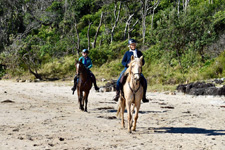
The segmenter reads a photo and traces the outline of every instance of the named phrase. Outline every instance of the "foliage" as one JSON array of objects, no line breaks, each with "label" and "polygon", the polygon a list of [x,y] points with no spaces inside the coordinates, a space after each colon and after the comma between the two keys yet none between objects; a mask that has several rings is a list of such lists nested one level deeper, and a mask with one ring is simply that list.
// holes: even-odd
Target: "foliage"
[{"label": "foliage", "polygon": [[[0,52],[6,54],[2,58],[3,62],[7,64],[8,68],[11,72],[21,74],[24,72],[33,71],[47,77],[65,76],[73,72],[73,57],[78,58],[79,56],[74,56],[76,51],[78,52],[90,44],[90,56],[94,65],[93,69],[100,68],[101,72],[99,76],[117,77],[122,70],[121,59],[124,53],[128,50],[127,44],[128,30],[130,36],[138,41],[138,49],[141,49],[144,53],[146,65],[144,67],[143,72],[147,79],[152,84],[177,84],[182,82],[206,78],[224,77],[224,52],[217,58],[213,58],[220,54],[216,51],[207,49],[219,39],[219,37],[225,33],[225,1],[215,0],[211,3],[204,0],[191,0],[186,11],[181,0],[178,11],[177,1],[167,0],[161,0],[160,3],[153,17],[152,10],[146,17],[146,32],[145,43],[142,44],[142,11],[143,9],[140,1],[125,1],[82,0],[72,0],[52,1],[16,0],[12,5],[6,0],[0,2],[0,15],[1,19],[0,32]],[[117,6],[122,2],[119,19],[113,34],[113,41],[111,42],[112,31],[115,21],[115,14],[118,14],[118,7],[115,11],[115,5]],[[103,20],[98,35],[96,34],[100,21],[100,16],[103,11]],[[92,44],[96,37],[96,47],[92,48]],[[89,35],[90,43],[87,38],[89,26],[90,25]],[[5,74],[2,70],[0,74]],[[80,44],[78,50],[76,47]],[[225,50],[221,48],[221,51]]]}]

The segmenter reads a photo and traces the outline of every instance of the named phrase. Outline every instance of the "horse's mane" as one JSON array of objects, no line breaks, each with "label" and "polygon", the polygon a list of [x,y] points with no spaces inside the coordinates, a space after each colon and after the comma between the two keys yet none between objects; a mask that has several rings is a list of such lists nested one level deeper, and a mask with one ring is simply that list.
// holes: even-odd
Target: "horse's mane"
[{"label": "horse's mane", "polygon": [[136,61],[135,58],[133,61],[132,59],[128,65],[128,67],[125,73],[128,74],[126,73],[131,74],[131,68],[133,67],[131,67],[133,63],[137,62]]},{"label": "horse's mane", "polygon": [[128,65],[128,67],[125,73],[126,74],[128,74],[127,81],[130,81],[131,77],[130,75],[131,73],[131,68],[133,67],[131,67],[134,62],[135,64],[136,60],[134,58],[133,61],[132,59]]}]

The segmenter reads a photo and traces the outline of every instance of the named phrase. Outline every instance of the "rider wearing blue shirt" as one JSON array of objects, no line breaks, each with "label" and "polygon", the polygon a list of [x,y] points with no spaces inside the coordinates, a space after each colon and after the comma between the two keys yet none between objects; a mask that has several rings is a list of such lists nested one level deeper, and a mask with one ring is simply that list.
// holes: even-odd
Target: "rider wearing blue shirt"
[{"label": "rider wearing blue shirt", "polygon": [[[94,84],[95,90],[98,91],[99,89],[99,88],[96,83],[96,79],[94,75],[90,70],[90,69],[92,66],[92,61],[90,57],[88,57],[88,53],[89,53],[87,49],[83,49],[82,54],[83,55],[79,58],[79,62],[81,60],[84,65],[87,69],[87,70],[90,75],[91,79]],[[74,92],[76,89],[77,82],[79,78],[78,79],[77,75],[75,75],[74,80],[74,85],[71,90],[73,91],[73,95],[74,93]]]},{"label": "rider wearing blue shirt", "polygon": [[92,66],[92,62],[90,57],[86,56],[87,57],[82,56],[79,58],[79,62],[81,60],[84,65],[87,69],[90,69]]},{"label": "rider wearing blue shirt", "polygon": [[[117,79],[116,88],[116,95],[113,99],[114,101],[118,101],[118,100],[120,93],[121,90],[124,82],[125,82],[126,78],[124,74],[128,67],[128,63],[129,64],[131,60],[131,58],[132,54],[135,58],[141,58],[139,57],[143,56],[142,52],[136,49],[136,41],[134,39],[130,39],[128,42],[129,46],[130,49],[124,54],[122,61],[122,65],[125,67],[121,73],[118,80]],[[143,75],[142,73],[141,75],[141,83],[144,89],[144,91],[142,101],[145,102],[149,102],[148,98],[147,100],[146,97],[147,85],[147,81]],[[142,61],[142,62],[144,66],[145,62],[143,58]],[[122,82],[121,80],[122,77]]]}]

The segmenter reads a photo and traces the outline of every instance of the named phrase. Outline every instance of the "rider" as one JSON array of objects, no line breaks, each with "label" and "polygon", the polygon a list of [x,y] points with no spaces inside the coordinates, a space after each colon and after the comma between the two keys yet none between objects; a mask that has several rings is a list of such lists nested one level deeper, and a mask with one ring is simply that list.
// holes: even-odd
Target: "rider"
[{"label": "rider", "polygon": [[[134,39],[130,39],[128,42],[129,46],[130,49],[124,54],[122,61],[122,65],[125,67],[121,73],[118,80],[117,79],[116,88],[116,95],[113,99],[114,101],[118,101],[118,100],[120,93],[120,89],[121,91],[123,84],[121,83],[124,83],[123,78],[124,80],[127,78],[122,76],[126,76],[124,74],[128,67],[128,63],[129,64],[131,60],[131,56],[133,55],[134,57],[141,58],[139,57],[143,56],[142,52],[136,49],[136,41]],[[146,99],[147,83],[147,82],[144,76],[143,75],[142,73],[141,75],[141,83],[144,89],[144,91],[142,100],[145,104],[145,102],[150,102],[148,101],[150,100]],[[143,60],[143,66],[145,62],[143,58],[142,62]],[[122,82],[121,80],[122,77]]]},{"label": "rider", "polygon": [[[99,88],[96,83],[96,79],[94,75],[90,70],[90,69],[92,66],[92,61],[90,57],[88,57],[88,55],[89,51],[87,49],[83,49],[82,51],[82,55],[79,59],[79,61],[82,60],[82,62],[88,71],[89,75],[90,73],[91,79],[91,80],[94,84],[95,90],[98,91],[99,89]],[[78,77],[79,76],[75,75],[74,80],[74,85],[71,90],[73,91],[73,95],[75,90],[76,90],[77,80],[78,82]]]}]

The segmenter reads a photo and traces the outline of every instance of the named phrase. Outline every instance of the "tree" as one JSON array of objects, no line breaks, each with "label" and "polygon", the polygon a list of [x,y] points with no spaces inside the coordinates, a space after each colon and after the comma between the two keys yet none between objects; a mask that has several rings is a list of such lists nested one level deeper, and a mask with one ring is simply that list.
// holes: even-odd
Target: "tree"
[{"label": "tree", "polygon": [[127,36],[129,40],[130,38],[130,34],[134,29],[136,25],[137,25],[140,20],[139,15],[138,17],[139,10],[140,12],[141,7],[137,1],[127,1],[127,3],[125,3],[126,9],[128,10],[126,18],[127,18],[126,20],[124,32],[124,40],[126,40],[126,35],[129,35]]},{"label": "tree", "polygon": [[[117,4],[117,0],[115,0],[114,7],[114,12],[113,10],[114,17],[114,21],[115,19],[114,24],[111,30],[111,45],[113,41],[114,32],[116,27],[119,20],[121,8],[121,4],[122,4],[120,0],[119,5],[119,6]],[[118,7],[119,7],[120,8],[116,8]]]},{"label": "tree", "polygon": [[[142,4],[141,19],[142,17],[142,35],[143,41],[142,41],[144,45],[145,41],[146,27],[146,18],[151,12],[152,9],[152,18],[151,29],[153,26],[153,21],[155,9],[158,7],[160,0],[140,0],[140,1]],[[154,4],[151,3],[155,2],[154,3]]]},{"label": "tree", "polygon": [[94,38],[93,47],[94,49],[96,47],[96,43],[99,31],[102,24],[103,16],[104,13],[102,11],[101,14],[99,25],[98,27]]}]

